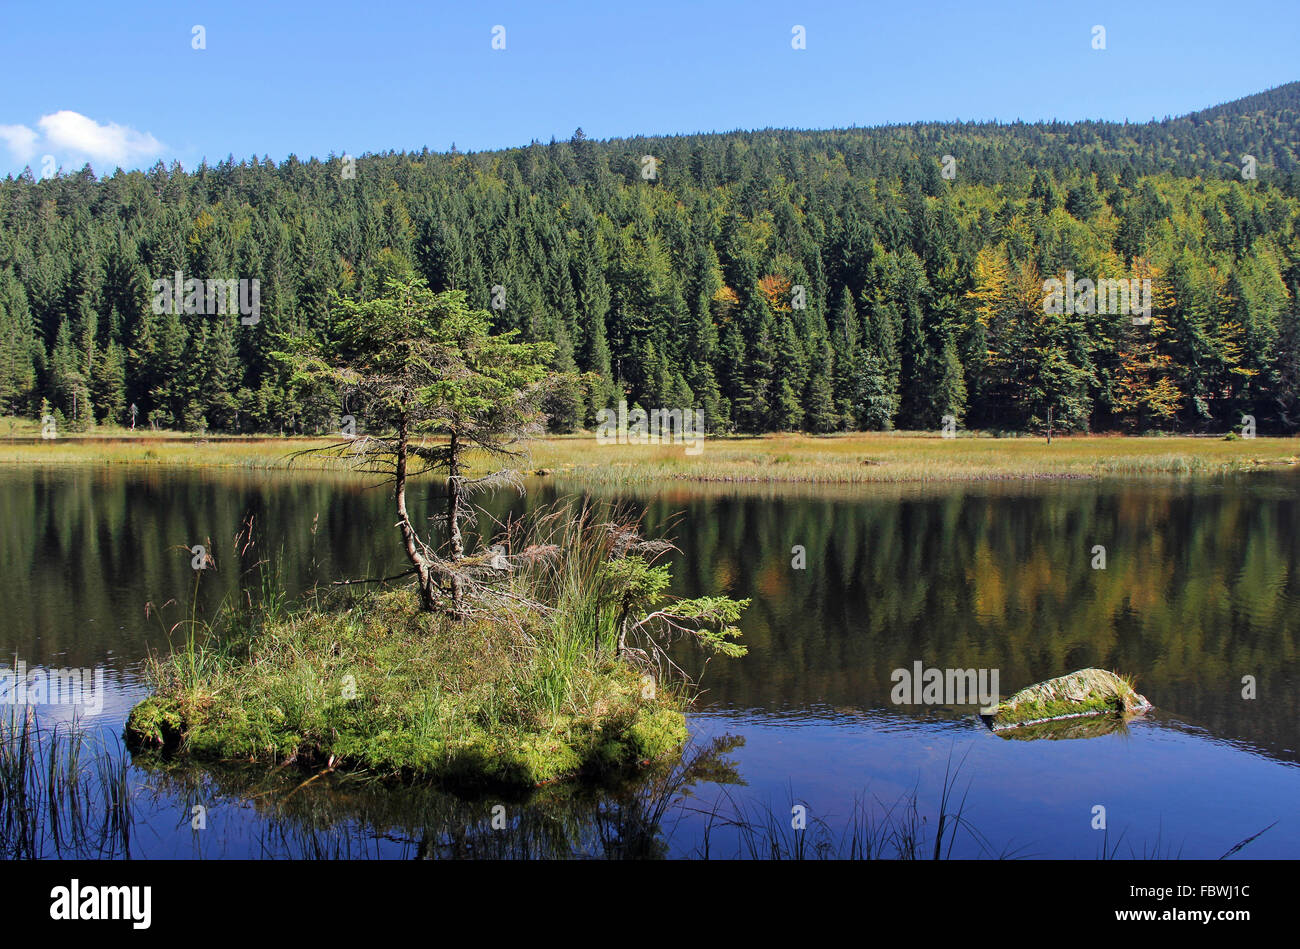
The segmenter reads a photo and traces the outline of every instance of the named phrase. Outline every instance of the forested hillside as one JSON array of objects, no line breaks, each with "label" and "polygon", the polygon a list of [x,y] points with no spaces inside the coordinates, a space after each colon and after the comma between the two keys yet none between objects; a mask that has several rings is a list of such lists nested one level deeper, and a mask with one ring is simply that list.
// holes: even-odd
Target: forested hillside
[{"label": "forested hillside", "polygon": [[[419,273],[435,290],[460,289],[501,328],[557,344],[556,368],[589,371],[601,380],[587,396],[575,391],[550,405],[556,430],[579,428],[622,395],[645,407],[699,407],[713,431],[933,429],[950,413],[969,429],[1041,430],[1051,410],[1057,429],[1225,431],[1254,414],[1261,432],[1294,432],[1300,419],[1300,82],[1188,116],[1151,123],[941,123],[831,131],[773,130],[594,142],[578,131],[571,139],[488,153],[398,153],[275,163],[267,159],[96,176],[90,168],[36,182],[29,173],[0,182],[0,412],[38,415],[44,399],[66,429],[127,420],[133,402],[141,425],[215,431],[323,431],[346,409],[340,394],[299,391],[274,356],[282,333],[330,333],[330,295],[363,298],[380,292],[387,276]],[[182,276],[258,280],[262,309],[254,325],[234,316],[154,312],[151,283]],[[1152,317],[1044,307],[1045,279],[1151,280]]]}]

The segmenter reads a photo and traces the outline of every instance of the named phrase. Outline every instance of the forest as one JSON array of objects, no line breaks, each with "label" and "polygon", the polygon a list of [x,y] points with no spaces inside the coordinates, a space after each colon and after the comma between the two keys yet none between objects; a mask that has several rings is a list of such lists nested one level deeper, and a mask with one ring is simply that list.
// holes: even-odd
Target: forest
[{"label": "forest", "polygon": [[[600,410],[617,404],[700,410],[710,433],[937,429],[949,415],[964,429],[1009,432],[1085,431],[1226,433],[1252,415],[1260,433],[1294,434],[1300,422],[1300,92],[1299,82],[1189,115],[1149,122],[936,122],[824,131],[780,129],[594,141],[578,129],[568,139],[491,152],[430,151],[205,163],[188,173],[177,164],[98,177],[90,166],[37,181],[29,170],[0,181],[0,414],[55,418],[61,431],[127,424],[179,431],[313,433],[337,430],[350,394],[306,387],[276,355],[288,336],[330,341],[343,306],[379,297],[390,279],[423,278],[433,291],[462,290],[471,307],[488,311],[494,332],[518,330],[520,341],[554,344],[553,370],[583,374],[548,399],[549,426],[558,433],[592,427]],[[194,279],[257,282],[257,318],[155,305],[154,282]],[[1151,281],[1149,320],[1099,305],[1047,306],[1045,286],[1067,279]]]}]

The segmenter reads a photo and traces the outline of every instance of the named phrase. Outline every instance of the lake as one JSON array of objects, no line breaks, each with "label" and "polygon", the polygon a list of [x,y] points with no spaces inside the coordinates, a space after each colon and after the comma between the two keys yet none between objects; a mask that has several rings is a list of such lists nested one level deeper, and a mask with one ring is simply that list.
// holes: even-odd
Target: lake
[{"label": "lake", "polygon": [[[131,766],[134,826],[124,850],[134,857],[617,855],[682,856],[758,854],[726,814],[791,835],[792,806],[804,809],[811,839],[838,847],[858,814],[904,822],[914,795],[919,834],[933,833],[946,778],[962,814],[951,856],[1215,856],[1277,821],[1241,853],[1254,858],[1300,857],[1300,653],[1300,478],[1294,470],[1198,480],[1092,480],[841,487],[668,484],[618,496],[644,513],[648,527],[675,540],[674,593],[722,592],[753,601],[741,620],[748,656],[702,663],[690,652],[673,653],[702,689],[689,721],[693,753],[716,741],[725,754],[699,760],[689,773],[622,788],[549,788],[535,798],[501,802],[330,775],[303,786],[310,775],[243,767]],[[107,692],[97,716],[66,703],[35,707],[44,724],[80,717],[108,745],[118,744],[127,712],[148,692],[142,674],[150,649],[169,649],[168,628],[193,610],[202,617],[261,582],[232,549],[239,528],[251,518],[261,553],[292,597],[336,579],[393,575],[405,567],[386,493],[358,478],[318,473],[74,467],[0,469],[0,581],[5,592],[0,644],[9,666],[102,669]],[[1003,697],[1034,682],[1092,665],[1131,675],[1156,709],[1125,728],[1090,737],[1014,740],[988,730],[970,705],[897,704],[893,672],[925,668],[996,670]],[[500,496],[487,506],[496,517],[580,493],[579,486],[548,478],[530,480],[526,498]],[[190,567],[193,544],[208,546],[217,566],[199,573]],[[498,805],[508,817],[506,831],[489,826]]]}]

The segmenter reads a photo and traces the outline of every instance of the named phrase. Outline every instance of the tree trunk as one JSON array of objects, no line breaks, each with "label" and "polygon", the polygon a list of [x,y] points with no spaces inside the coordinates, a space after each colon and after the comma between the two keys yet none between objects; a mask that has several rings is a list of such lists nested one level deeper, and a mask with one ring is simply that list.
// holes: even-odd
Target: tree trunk
[{"label": "tree trunk", "polygon": [[[461,496],[459,454],[461,449],[457,435],[452,433],[449,450],[448,509],[449,552],[454,570],[464,555],[463,541],[459,525],[459,507]],[[454,571],[451,578],[453,611],[456,616],[461,616],[464,595],[462,578]]]},{"label": "tree trunk", "polygon": [[432,577],[428,561],[419,550],[417,535],[410,521],[407,509],[405,492],[407,476],[407,431],[404,423],[399,427],[395,477],[395,499],[399,519],[398,523],[408,558],[414,566],[417,573],[420,590],[422,609],[429,611],[435,610]]}]

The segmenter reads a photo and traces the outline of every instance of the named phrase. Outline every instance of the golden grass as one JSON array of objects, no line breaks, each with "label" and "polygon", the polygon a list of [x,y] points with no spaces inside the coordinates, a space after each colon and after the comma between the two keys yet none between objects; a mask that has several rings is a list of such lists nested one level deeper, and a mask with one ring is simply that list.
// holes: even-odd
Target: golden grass
[{"label": "golden grass", "polygon": [[[858,433],[818,437],[794,434],[708,439],[697,454],[688,455],[683,445],[602,445],[590,434],[550,437],[532,442],[529,468],[579,483],[612,486],[669,481],[745,484],[843,484],[1095,477],[1113,475],[1191,475],[1218,474],[1300,464],[1300,437],[1225,440],[1217,437],[1170,436],[1166,437],[1086,436],[1058,437],[1050,446],[1041,438],[1001,438],[967,435],[947,440],[933,433]],[[295,451],[332,444],[332,439],[300,437],[234,437],[115,432],[110,435],[69,435],[45,442],[32,427],[11,438],[0,420],[0,465],[118,464],[269,469],[347,470],[347,463],[323,454],[292,457]]]},{"label": "golden grass", "polygon": [[1300,438],[1225,441],[1220,438],[1174,437],[1059,437],[1050,445],[1038,438],[999,438],[970,436],[946,439],[931,433],[856,433],[818,437],[786,433],[752,438],[720,438],[707,441],[698,455],[686,455],[683,446],[600,445],[590,435],[553,438],[537,444],[533,453],[535,465],[590,482],[607,483],[665,480],[764,483],[874,483],[1079,477],[1111,475],[1218,473],[1300,463]]}]

